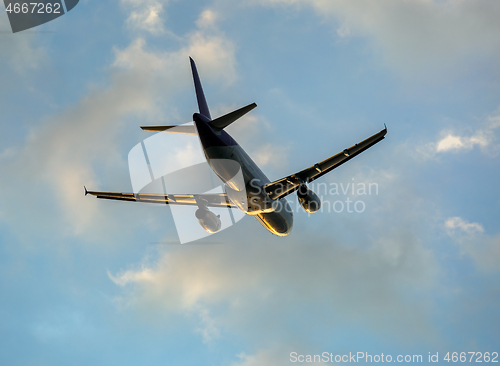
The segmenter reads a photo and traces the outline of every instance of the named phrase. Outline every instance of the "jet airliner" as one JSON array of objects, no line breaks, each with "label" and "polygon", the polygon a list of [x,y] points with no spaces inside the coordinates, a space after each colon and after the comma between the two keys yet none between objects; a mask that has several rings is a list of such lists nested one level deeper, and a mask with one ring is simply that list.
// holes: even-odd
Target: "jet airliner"
[{"label": "jet airliner", "polygon": [[[293,225],[293,213],[285,197],[296,192],[300,204],[304,210],[310,213],[317,212],[320,208],[321,202],[318,196],[306,185],[319,178],[353,158],[385,138],[387,128],[360,142],[326,159],[298,172],[272,182],[267,177],[242,148],[224,129],[232,123],[256,107],[254,103],[212,120],[194,60],[190,58],[191,67],[199,111],[193,114],[194,125],[170,126],[142,126],[142,130],[158,132],[170,132],[197,135],[208,164],[225,185],[225,193],[217,194],[156,194],[101,192],[85,190],[85,194],[90,194],[98,198],[139,202],[197,206],[195,216],[202,227],[209,233],[214,233],[221,229],[220,216],[210,211],[210,207],[236,208],[248,215],[254,216],[268,231],[279,236],[285,236],[290,233]],[[239,171],[243,179],[234,179],[235,174]]]}]

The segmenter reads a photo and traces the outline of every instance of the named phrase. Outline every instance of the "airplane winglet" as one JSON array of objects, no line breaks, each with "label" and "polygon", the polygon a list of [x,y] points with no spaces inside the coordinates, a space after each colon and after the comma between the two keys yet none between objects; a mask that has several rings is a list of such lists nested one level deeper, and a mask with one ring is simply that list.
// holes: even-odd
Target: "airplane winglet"
[{"label": "airplane winglet", "polygon": [[385,122],[384,125],[385,129],[387,132],[387,128]]},{"label": "airplane winglet", "polygon": [[84,185],[85,195],[85,197],[88,193],[88,192],[85,186]]}]

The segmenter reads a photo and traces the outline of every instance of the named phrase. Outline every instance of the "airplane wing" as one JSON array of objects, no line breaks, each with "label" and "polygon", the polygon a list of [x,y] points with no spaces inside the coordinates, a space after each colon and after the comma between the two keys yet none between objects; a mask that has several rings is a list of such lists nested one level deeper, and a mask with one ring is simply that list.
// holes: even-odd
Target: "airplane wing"
[{"label": "airplane wing", "polygon": [[87,191],[85,188],[85,195],[89,194],[102,199],[121,200],[126,201],[148,203],[170,204],[190,206],[218,207],[225,208],[237,208],[228,198],[225,193],[219,194],[170,194],[166,195],[162,194],[143,194],[108,192]]},{"label": "airplane wing", "polygon": [[265,185],[264,189],[271,199],[276,199],[284,197],[296,191],[302,182],[311,182],[324,175],[348,161],[377,143],[385,138],[387,131],[387,127],[385,129],[374,135],[318,163],[317,163],[310,167],[299,172]]}]

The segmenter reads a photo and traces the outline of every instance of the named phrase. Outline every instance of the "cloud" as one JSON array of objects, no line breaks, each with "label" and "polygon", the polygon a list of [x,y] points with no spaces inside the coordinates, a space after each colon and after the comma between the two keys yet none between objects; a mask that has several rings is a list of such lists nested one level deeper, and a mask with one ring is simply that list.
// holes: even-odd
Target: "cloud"
[{"label": "cloud", "polygon": [[154,35],[164,34],[166,30],[164,24],[165,20],[161,17],[164,13],[164,4],[168,4],[168,0],[121,0],[121,3],[131,12],[127,20],[127,25],[133,30],[141,30],[146,31]]},{"label": "cloud", "polygon": [[272,143],[266,143],[258,148],[253,155],[257,164],[264,167],[276,168],[280,168],[282,169],[287,167],[289,153],[290,149],[290,145],[284,146],[279,145]]},{"label": "cloud", "polygon": [[449,230],[452,231],[456,229],[459,229],[468,234],[481,233],[485,232],[483,226],[478,223],[470,223],[466,221],[459,217],[451,217],[453,218],[448,218],[445,223],[445,227]]},{"label": "cloud", "polygon": [[[19,224],[27,221],[38,224],[38,234],[54,230],[54,224],[64,222],[63,226],[56,229],[64,235],[89,235],[98,236],[99,229],[115,221],[108,216],[105,209],[98,209],[97,202],[83,198],[83,185],[99,188],[101,182],[114,174],[127,177],[127,167],[121,150],[127,150],[119,136],[130,118],[148,120],[161,114],[160,107],[175,92],[191,86],[188,55],[200,56],[199,68],[208,81],[216,79],[229,84],[236,78],[234,48],[231,42],[221,34],[195,31],[187,35],[184,47],[172,52],[150,51],[146,39],[138,38],[122,49],[114,48],[115,57],[111,64],[108,86],[93,89],[79,101],[56,115],[44,119],[31,130],[23,146],[4,150],[0,156],[3,167],[0,183],[12,193],[1,198],[3,211],[10,213],[2,217],[7,221]],[[50,215],[45,213],[49,201],[57,210]],[[121,189],[130,187],[127,179]],[[29,235],[29,231],[20,231],[21,235]],[[92,226],[93,231],[86,230]]]},{"label": "cloud", "polygon": [[[233,83],[236,79],[234,45],[227,38],[220,34],[213,34],[200,31],[189,33],[184,43],[186,46],[175,52],[150,51],[146,50],[147,41],[142,38],[137,38],[127,47],[123,49],[115,49],[115,59],[113,66],[121,69],[134,71],[146,76],[154,76],[155,79],[166,78],[175,78],[179,72],[172,66],[176,66],[185,70],[189,70],[188,56],[192,56],[195,60],[198,59],[203,61],[197,63],[197,67],[205,82],[212,80],[224,81],[227,85]],[[181,80],[188,80],[189,74],[185,73],[186,77]],[[175,88],[169,87],[170,90],[175,91]]]},{"label": "cloud", "polygon": [[[274,340],[303,344],[307,341],[301,334],[308,334],[319,322],[328,329],[350,321],[360,322],[370,329],[382,329],[390,335],[399,334],[405,329],[412,329],[412,337],[433,337],[422,304],[405,299],[404,290],[408,286],[415,290],[432,288],[434,266],[433,256],[410,234],[391,232],[381,237],[370,249],[351,248],[316,234],[313,241],[307,231],[300,232],[285,242],[278,242],[261,228],[245,225],[236,243],[230,239],[226,245],[184,247],[162,254],[156,263],[143,264],[140,268],[125,270],[109,277],[124,289],[125,296],[121,301],[141,313],[148,313],[156,321],[169,321],[164,317],[203,310],[214,314],[214,322],[209,326],[234,335],[247,338],[259,348]],[[290,333],[286,330],[291,318],[300,331]]]},{"label": "cloud", "polygon": [[310,7],[316,11],[320,17],[332,22],[340,38],[351,37],[362,37],[368,39],[377,51],[381,51],[380,55],[391,67],[410,77],[420,77],[426,74],[435,78],[442,74],[459,72],[473,65],[489,64],[492,68],[500,62],[500,24],[496,21],[500,13],[500,3],[494,0],[478,2],[474,0],[446,1],[418,0],[401,1],[397,0],[388,0],[375,2],[368,0],[357,1],[341,0],[251,0],[251,2],[265,5],[295,7]]},{"label": "cloud", "polygon": [[466,141],[465,142],[463,138],[461,138],[457,136],[449,135],[444,138],[438,142],[436,150],[437,150],[437,152],[450,150],[459,149],[463,148],[467,146],[471,149],[474,144],[475,140],[471,138]]},{"label": "cloud", "polygon": [[471,223],[460,217],[451,217],[446,220],[444,226],[448,234],[455,242],[459,247],[462,255],[470,256],[478,268],[483,271],[494,272],[500,270],[500,234],[493,236],[486,234],[483,226],[479,223]]},{"label": "cloud", "polygon": [[437,142],[429,143],[417,147],[417,151],[422,155],[428,158],[435,158],[438,154],[449,153],[455,153],[471,151],[478,146],[481,152],[491,157],[499,156],[500,151],[500,145],[498,142],[498,130],[500,127],[500,110],[493,115],[488,116],[473,132],[465,133],[459,133],[451,129],[444,130],[440,133],[442,137]]},{"label": "cloud", "polygon": [[163,34],[165,30],[161,16],[163,12],[163,6],[160,4],[156,4],[148,7],[142,10],[137,11],[133,11],[130,16],[127,20],[127,23],[133,28],[142,29],[156,35]]},{"label": "cloud", "polygon": [[208,9],[204,11],[203,11],[196,23],[199,28],[205,28],[215,26],[219,16],[218,15],[215,11]]}]

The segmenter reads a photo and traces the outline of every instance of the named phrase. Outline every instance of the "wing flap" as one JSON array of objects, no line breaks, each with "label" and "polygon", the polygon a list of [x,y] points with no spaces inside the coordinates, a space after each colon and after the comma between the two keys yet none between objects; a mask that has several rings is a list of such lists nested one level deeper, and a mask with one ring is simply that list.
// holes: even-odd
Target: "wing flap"
[{"label": "wing flap", "polygon": [[299,172],[278,180],[274,182],[267,184],[264,188],[269,197],[273,199],[281,198],[294,192],[302,182],[310,182],[315,180],[350,160],[377,143],[384,139],[387,132],[387,127],[385,129],[374,135],[310,167]]}]

